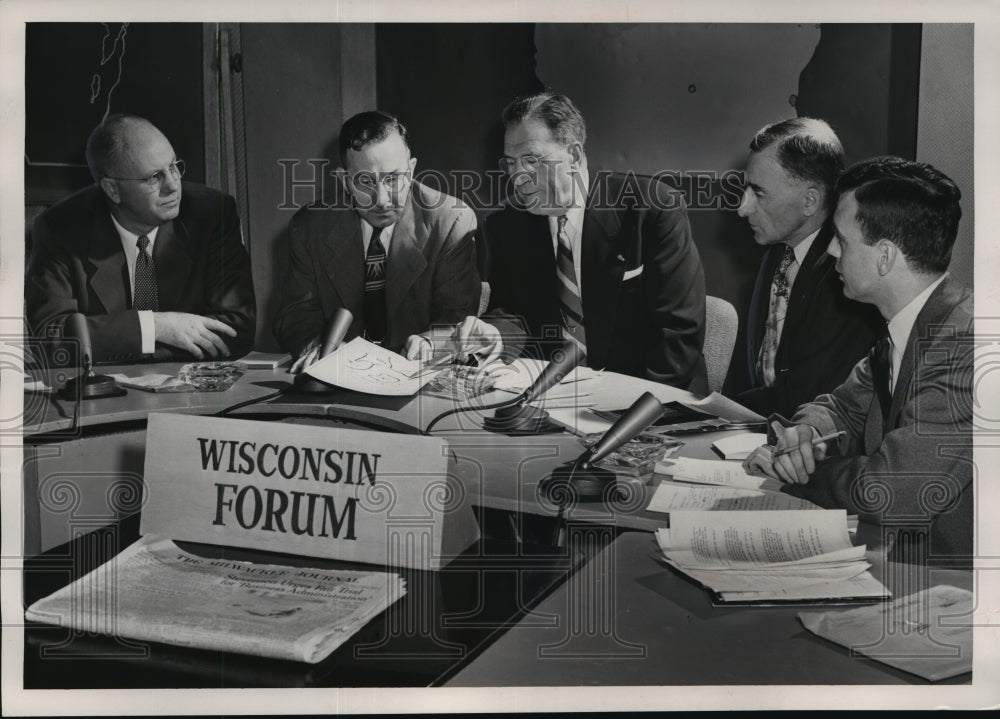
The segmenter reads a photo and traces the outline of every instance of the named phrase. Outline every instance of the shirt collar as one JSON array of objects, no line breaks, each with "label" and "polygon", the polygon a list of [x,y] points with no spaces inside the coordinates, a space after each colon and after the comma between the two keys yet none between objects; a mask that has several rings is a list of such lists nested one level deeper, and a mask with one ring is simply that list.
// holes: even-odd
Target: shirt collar
[{"label": "shirt collar", "polygon": [[804,261],[810,250],[812,245],[819,233],[820,229],[818,228],[795,246],[792,248],[795,259],[799,266],[803,266]]},{"label": "shirt collar", "polygon": [[[138,254],[137,242],[140,235],[133,233],[125,228],[118,222],[113,213],[109,213],[121,240],[124,249],[127,255],[134,256]],[[155,227],[145,235],[150,241],[148,252],[152,254],[153,248],[159,227]]]},{"label": "shirt collar", "polygon": [[[363,243],[366,250],[374,231],[373,226],[368,223],[359,213],[358,217],[361,224]],[[394,231],[395,223],[384,227],[383,226],[380,239],[387,252]]]},{"label": "shirt collar", "polygon": [[907,342],[916,320],[931,294],[946,277],[947,273],[942,275],[900,310],[888,323],[888,329],[893,345],[897,348],[903,348]]}]

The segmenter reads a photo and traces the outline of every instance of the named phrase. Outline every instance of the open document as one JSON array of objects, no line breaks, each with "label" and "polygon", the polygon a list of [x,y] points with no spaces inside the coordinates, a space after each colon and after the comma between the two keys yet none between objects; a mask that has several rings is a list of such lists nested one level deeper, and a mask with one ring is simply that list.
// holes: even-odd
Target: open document
[{"label": "open document", "polygon": [[405,582],[399,575],[376,571],[345,571],[273,565],[201,557],[182,550],[171,540],[145,536],[99,568],[27,608],[25,616],[28,620],[134,639],[313,663],[326,658],[368,622],[405,594]]},{"label": "open document", "polygon": [[848,532],[846,513],[842,510],[804,510],[757,511],[674,511],[669,514],[669,527],[656,531],[657,541],[669,564],[712,591],[719,602],[764,602],[880,599],[888,597],[888,590],[870,575],[864,546],[852,547]]},{"label": "open document", "polygon": [[411,360],[381,347],[360,337],[356,337],[306,369],[306,373],[316,379],[345,389],[372,394],[390,396],[403,396],[416,394],[442,367],[438,364]]}]

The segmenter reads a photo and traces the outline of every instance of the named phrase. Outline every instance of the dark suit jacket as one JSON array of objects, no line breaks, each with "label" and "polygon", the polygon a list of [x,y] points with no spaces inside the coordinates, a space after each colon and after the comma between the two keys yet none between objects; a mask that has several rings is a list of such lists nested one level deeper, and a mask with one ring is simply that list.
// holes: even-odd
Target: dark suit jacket
[{"label": "dark suit jacket", "polygon": [[871,355],[859,362],[848,379],[833,391],[800,408],[790,422],[812,425],[822,434],[843,429],[848,434],[827,453],[834,455],[820,463],[807,485],[786,485],[783,490],[829,508],[844,508],[866,521],[899,532],[898,546],[914,535],[930,536],[930,556],[937,561],[960,562],[971,559],[973,544],[972,386],[974,371],[973,301],[970,291],[947,279],[932,293],[918,317],[905,348],[895,388],[885,421],[879,397],[872,387]]},{"label": "dark suit jacket", "polygon": [[[133,310],[126,261],[119,234],[113,224],[103,191],[96,185],[81,190],[46,210],[35,221],[32,234],[33,249],[26,273],[25,294],[29,324],[36,337],[60,336],[67,315],[76,311],[86,315],[96,362],[126,362],[144,359],[166,360],[191,358],[186,352],[158,343],[153,357],[141,355],[141,335],[137,311]],[[202,185],[184,183],[178,217],[160,227],[153,249],[160,310],[192,313],[217,319],[237,330],[237,338],[224,337],[232,358],[244,355],[254,347],[256,309],[249,258],[244,248],[234,199]]]},{"label": "dark suit jacket", "polygon": [[[701,393],[707,392],[707,377],[702,351],[705,323],[705,285],[702,264],[694,242],[681,195],[649,177],[592,171],[582,234],[581,283],[588,366],[643,377]],[[511,204],[487,217],[484,234],[487,241],[491,300],[486,319],[502,329],[508,349],[547,359],[560,344],[561,321],[552,237],[547,219]]]},{"label": "dark suit jacket", "polygon": [[[475,259],[476,218],[472,210],[455,198],[413,182],[405,210],[394,227],[386,267],[387,332],[382,346],[400,352],[409,336],[427,331],[433,324],[453,324],[477,312],[481,286]],[[298,356],[310,341],[319,336],[338,308],[348,308],[354,317],[347,339],[363,334],[365,260],[359,215],[345,203],[334,206],[318,203],[297,212],[290,222],[290,262],[282,287],[281,304],[274,323],[274,333],[283,349]]]},{"label": "dark suit jacket", "polygon": [[748,316],[747,349],[746,360],[754,387],[735,397],[739,402],[765,416],[772,413],[791,415],[798,406],[830,391],[844,381],[855,365],[886,331],[884,321],[874,306],[847,299],[843,292],[843,285],[835,269],[836,260],[825,252],[833,235],[829,220],[819,232],[795,278],[789,297],[786,317],[775,359],[776,379],[774,387],[765,387],[755,368],[768,314],[771,284],[784,250],[785,244],[773,245],[764,256],[757,278]]}]

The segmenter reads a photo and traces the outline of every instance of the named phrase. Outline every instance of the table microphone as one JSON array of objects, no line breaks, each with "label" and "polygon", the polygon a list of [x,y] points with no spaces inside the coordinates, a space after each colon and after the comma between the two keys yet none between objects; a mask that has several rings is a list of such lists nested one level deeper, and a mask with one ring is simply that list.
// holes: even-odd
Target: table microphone
[{"label": "table microphone", "polygon": [[[325,329],[317,360],[321,360],[338,348],[346,335],[353,320],[353,314],[346,308],[338,308]],[[304,370],[294,378],[295,380],[288,390],[291,393],[328,393],[334,390],[334,386],[310,376]]]},{"label": "table microphone", "polygon": [[91,399],[122,396],[127,394],[126,390],[118,385],[112,377],[105,375],[96,375],[93,370],[93,352],[90,334],[85,315],[79,313],[72,313],[67,317],[63,330],[63,336],[67,339],[75,339],[79,344],[79,362],[84,372],[77,377],[67,381],[62,392],[65,399]]},{"label": "table microphone", "polygon": [[546,366],[539,376],[525,391],[506,406],[497,409],[493,417],[484,417],[484,428],[493,432],[526,434],[560,431],[561,427],[549,421],[549,414],[544,410],[529,404],[557,384],[585,359],[585,354],[575,342],[567,341],[562,347],[555,351],[552,361]]},{"label": "table microphone", "polygon": [[569,499],[567,490],[570,486],[577,496],[586,501],[602,500],[608,486],[616,483],[616,476],[613,472],[593,466],[597,462],[625,444],[652,424],[664,414],[663,404],[651,393],[645,391],[631,406],[605,433],[599,440],[576,459],[559,466],[540,483],[540,489],[547,494],[561,491],[563,499]]}]

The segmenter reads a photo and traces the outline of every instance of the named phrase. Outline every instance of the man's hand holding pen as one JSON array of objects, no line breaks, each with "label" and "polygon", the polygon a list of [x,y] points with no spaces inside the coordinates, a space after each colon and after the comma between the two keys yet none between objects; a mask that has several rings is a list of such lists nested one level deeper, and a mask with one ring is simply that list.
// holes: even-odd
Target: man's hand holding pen
[{"label": "man's hand holding pen", "polygon": [[808,482],[816,467],[816,463],[827,457],[827,442],[844,435],[843,430],[822,436],[814,427],[807,425],[794,425],[786,428],[777,422],[772,422],[771,426],[776,438],[775,445],[758,447],[744,462],[744,470],[750,474],[775,478],[787,483],[804,484]]}]

